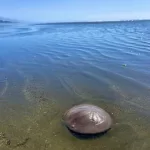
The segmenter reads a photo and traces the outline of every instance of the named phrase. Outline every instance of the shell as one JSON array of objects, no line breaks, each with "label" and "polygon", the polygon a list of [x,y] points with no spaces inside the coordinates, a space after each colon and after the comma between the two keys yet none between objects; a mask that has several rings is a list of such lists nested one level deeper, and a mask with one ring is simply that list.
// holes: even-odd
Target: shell
[{"label": "shell", "polygon": [[110,116],[106,111],[99,107],[93,105],[87,104],[83,104],[75,106],[67,111],[64,115],[63,119],[65,123],[66,126],[72,131],[77,132],[75,133],[88,134],[94,134],[101,133],[105,132],[111,128],[112,124],[112,120]]}]

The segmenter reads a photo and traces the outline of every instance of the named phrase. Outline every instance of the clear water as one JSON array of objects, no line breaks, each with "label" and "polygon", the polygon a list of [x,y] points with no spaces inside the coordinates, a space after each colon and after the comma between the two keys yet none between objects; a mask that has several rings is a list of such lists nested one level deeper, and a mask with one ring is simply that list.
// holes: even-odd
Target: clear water
[{"label": "clear water", "polygon": [[[135,22],[93,23],[59,24],[44,24],[40,25],[18,24],[0,24],[0,150],[11,150],[15,149],[24,150],[94,150],[150,150],[150,54],[150,21],[137,21]],[[74,137],[66,128],[62,123],[61,119],[63,114],[68,108],[80,103],[89,103],[97,105],[103,108],[110,113],[113,118],[114,122],[112,129],[106,134],[100,137],[86,140]]]}]

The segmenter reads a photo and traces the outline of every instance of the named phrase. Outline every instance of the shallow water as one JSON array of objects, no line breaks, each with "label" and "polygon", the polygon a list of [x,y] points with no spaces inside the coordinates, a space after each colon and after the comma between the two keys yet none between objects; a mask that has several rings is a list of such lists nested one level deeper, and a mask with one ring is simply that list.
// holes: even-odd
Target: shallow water
[{"label": "shallow water", "polygon": [[[100,23],[54,24],[39,24],[35,25],[23,24],[0,24],[0,149],[5,150],[11,150],[15,149],[24,150],[86,150],[149,150],[150,148],[150,61],[150,21],[138,21],[134,22],[122,22]],[[103,108],[110,113],[114,121],[112,129],[106,134],[100,137],[91,139],[81,139],[77,138],[70,133],[63,124],[61,119],[64,112],[71,107],[83,103],[89,103],[97,105]]]}]

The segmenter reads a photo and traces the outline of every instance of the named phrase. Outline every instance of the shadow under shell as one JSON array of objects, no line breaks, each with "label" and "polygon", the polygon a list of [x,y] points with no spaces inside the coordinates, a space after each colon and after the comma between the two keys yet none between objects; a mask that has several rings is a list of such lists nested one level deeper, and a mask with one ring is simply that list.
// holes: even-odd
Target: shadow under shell
[{"label": "shadow under shell", "polygon": [[77,133],[83,135],[83,134],[86,135],[102,134],[109,130],[111,128],[112,124],[112,120],[110,116],[106,111],[101,108],[100,107],[88,104],[80,104],[82,105],[77,105],[70,109],[64,114],[63,119],[65,124],[72,133]]},{"label": "shadow under shell", "polygon": [[94,139],[99,138],[107,133],[110,129],[109,129],[106,131],[100,133],[92,134],[84,134],[75,132],[71,130],[67,127],[67,128],[72,135],[77,138],[83,140]]}]

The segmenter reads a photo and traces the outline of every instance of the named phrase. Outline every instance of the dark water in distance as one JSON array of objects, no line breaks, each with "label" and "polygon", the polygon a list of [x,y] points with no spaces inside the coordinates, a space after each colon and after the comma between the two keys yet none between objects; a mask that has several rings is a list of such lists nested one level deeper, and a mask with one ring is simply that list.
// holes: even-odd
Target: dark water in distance
[{"label": "dark water in distance", "polygon": [[[10,150],[14,149],[25,150],[86,150],[150,150],[150,54],[150,21],[134,21],[132,22],[100,23],[58,24],[45,24],[41,25],[17,24],[0,24],[0,150]],[[89,103],[97,105],[103,108],[112,115],[114,122],[113,128],[108,133],[101,137],[94,139],[82,140],[75,137],[64,127],[61,120],[63,113],[69,108],[80,103]]]}]

